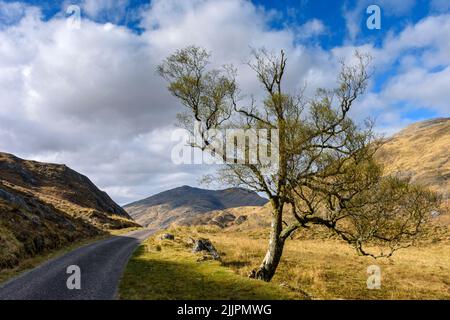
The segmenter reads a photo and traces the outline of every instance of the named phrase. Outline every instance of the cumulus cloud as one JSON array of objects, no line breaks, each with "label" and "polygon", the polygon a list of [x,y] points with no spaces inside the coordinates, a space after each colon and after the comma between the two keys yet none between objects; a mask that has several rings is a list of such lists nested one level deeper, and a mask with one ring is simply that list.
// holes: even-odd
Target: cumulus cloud
[{"label": "cumulus cloud", "polygon": [[[193,44],[202,46],[213,52],[213,64],[233,63],[240,69],[238,78],[244,93],[258,95],[260,88],[252,71],[244,63],[248,57],[252,47],[264,47],[273,51],[284,49],[288,55],[287,90],[293,92],[307,84],[310,96],[317,87],[330,87],[334,86],[339,57],[350,58],[356,47],[349,45],[326,51],[317,46],[299,41],[297,30],[287,26],[280,29],[269,28],[275,13],[242,0],[191,1],[173,0],[153,0],[151,5],[140,9],[142,33],[137,33],[123,26],[100,22],[94,18],[106,11],[118,12],[127,6],[127,1],[86,1],[81,5],[86,11],[80,29],[69,28],[62,14],[45,21],[38,8],[20,4],[7,9],[1,4],[0,15],[8,16],[11,22],[0,26],[0,150],[37,160],[65,163],[88,176],[120,203],[125,203],[165,189],[185,184],[196,184],[201,174],[213,168],[198,166],[175,166],[169,159],[174,142],[170,141],[176,114],[180,109],[178,102],[168,94],[165,83],[155,74],[156,67],[163,58],[178,48]],[[406,66],[389,79],[387,87],[371,93],[359,101],[355,114],[358,119],[377,113],[382,120],[382,127],[392,131],[393,124],[401,123],[400,110],[392,107],[399,101],[408,100],[421,104],[425,101],[440,114],[448,113],[448,107],[443,103],[449,99],[445,85],[449,64],[449,41],[441,41],[438,31],[448,27],[450,17],[442,15],[428,18],[417,25],[407,27],[402,33],[391,35],[380,48],[373,48],[370,44],[359,46],[360,50],[372,52],[379,73],[396,64]],[[310,20],[299,26],[309,38],[323,34],[327,29],[321,20]],[[413,54],[408,61],[408,51],[419,47],[423,53],[419,56]],[[426,90],[419,90],[421,78],[431,82]]]},{"label": "cumulus cloud", "polygon": [[[127,202],[160,190],[182,184],[195,184],[205,167],[175,167],[170,160],[171,142],[169,138],[180,105],[165,90],[166,85],[155,73],[156,65],[175,49],[192,44],[204,46],[215,54],[216,61],[235,63],[244,69],[239,78],[247,92],[256,93],[259,89],[249,68],[243,67],[243,62],[248,56],[252,46],[278,50],[285,47],[292,55],[292,63],[299,66],[293,70],[290,85],[293,90],[308,79],[311,83],[328,81],[326,66],[332,64],[325,53],[315,54],[308,49],[293,46],[294,36],[291,30],[272,31],[266,27],[271,15],[247,2],[235,0],[231,1],[153,1],[149,10],[142,12],[144,32],[138,35],[125,27],[109,24],[98,23],[83,18],[80,29],[69,28],[61,15],[44,22],[38,8],[28,7],[22,18],[17,23],[0,32],[0,97],[2,101],[0,112],[0,149],[43,161],[64,163],[88,175],[120,202]],[[90,7],[89,15],[97,14],[100,7]],[[300,80],[296,75],[299,71],[306,76]],[[109,6],[106,1],[101,7]]]}]

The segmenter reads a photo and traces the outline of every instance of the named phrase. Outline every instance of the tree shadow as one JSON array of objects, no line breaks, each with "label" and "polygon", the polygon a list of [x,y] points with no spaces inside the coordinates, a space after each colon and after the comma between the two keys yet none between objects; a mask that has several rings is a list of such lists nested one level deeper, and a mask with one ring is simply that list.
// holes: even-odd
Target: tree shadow
[{"label": "tree shadow", "polygon": [[231,299],[244,300],[268,300],[293,298],[288,296],[278,286],[240,276],[220,265],[216,261],[197,262],[181,257],[177,260],[159,259],[156,253],[150,258],[143,258],[145,254],[144,246],[140,246],[129,263],[120,287],[121,299],[150,299],[155,300],[159,299],[180,300],[227,300]]},{"label": "tree shadow", "polygon": [[227,267],[233,267],[240,268],[245,267],[251,265],[251,262],[249,261],[242,261],[234,260],[232,261],[222,262],[222,266]]}]

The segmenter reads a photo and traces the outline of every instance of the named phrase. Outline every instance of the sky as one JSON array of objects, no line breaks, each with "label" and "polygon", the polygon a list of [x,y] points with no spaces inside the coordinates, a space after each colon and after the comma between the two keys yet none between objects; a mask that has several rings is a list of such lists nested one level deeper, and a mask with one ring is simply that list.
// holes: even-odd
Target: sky
[{"label": "sky", "polygon": [[[233,63],[238,69],[238,80],[244,93],[258,95],[261,90],[251,69],[244,64],[253,48],[263,47],[275,53],[284,48],[288,59],[286,89],[292,94],[307,85],[306,95],[312,96],[318,87],[332,88],[335,84],[340,60],[350,61],[355,49],[372,54],[374,73],[366,94],[358,99],[351,115],[357,122],[369,117],[376,119],[376,131],[390,136],[411,123],[429,118],[450,117],[450,0],[413,0],[391,1],[354,0],[350,1],[310,0],[154,0],[150,2],[141,0],[19,1],[0,1],[0,151],[12,153],[22,158],[65,164],[86,175],[121,205],[167,189],[183,185],[199,186],[199,178],[214,168],[198,165],[176,165],[170,160],[174,142],[169,138],[176,127],[176,114],[184,109],[167,91],[167,85],[156,73],[156,66],[175,50],[192,44],[204,47],[212,53],[213,64]],[[380,29],[369,29],[366,23],[371,14],[366,9],[375,3],[380,9]],[[66,9],[75,4],[80,10],[79,26],[74,13],[68,14]]]}]

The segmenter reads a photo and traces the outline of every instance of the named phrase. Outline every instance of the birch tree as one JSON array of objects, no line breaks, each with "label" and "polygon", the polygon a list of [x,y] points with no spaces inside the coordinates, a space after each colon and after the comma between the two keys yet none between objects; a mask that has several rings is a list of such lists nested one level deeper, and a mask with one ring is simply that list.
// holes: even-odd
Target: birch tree
[{"label": "birch tree", "polygon": [[[270,282],[281,259],[285,243],[297,230],[315,225],[326,227],[355,248],[359,254],[377,257],[387,257],[400,248],[411,245],[421,233],[432,210],[437,207],[439,200],[437,195],[402,178],[383,174],[383,168],[374,160],[374,155],[383,142],[374,135],[372,120],[357,125],[350,117],[349,113],[356,99],[365,92],[370,76],[370,56],[356,52],[352,64],[341,63],[335,89],[317,89],[317,93],[311,98],[305,98],[301,92],[289,93],[284,86],[287,58],[283,50],[278,54],[272,54],[263,49],[255,50],[248,65],[253,71],[264,93],[262,102],[243,94],[236,80],[237,70],[232,65],[214,69],[210,65],[210,54],[203,48],[192,46],[179,50],[165,59],[158,68],[158,72],[168,83],[168,89],[186,109],[178,117],[181,125],[191,131],[194,122],[200,124],[202,143],[193,146],[206,151],[211,144],[209,131],[231,128],[278,130],[278,164],[275,172],[267,171],[264,163],[226,163],[218,172],[218,178],[226,184],[247,188],[266,195],[269,200],[271,209],[271,229],[267,252],[260,265],[251,272],[250,277]],[[216,150],[216,156],[223,157],[225,153]]]}]

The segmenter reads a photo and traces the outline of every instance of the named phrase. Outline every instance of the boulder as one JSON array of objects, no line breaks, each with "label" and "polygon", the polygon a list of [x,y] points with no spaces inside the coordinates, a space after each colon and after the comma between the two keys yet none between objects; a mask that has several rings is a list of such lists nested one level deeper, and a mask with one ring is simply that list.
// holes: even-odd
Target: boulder
[{"label": "boulder", "polygon": [[174,235],[169,233],[166,233],[161,236],[161,240],[173,240],[175,239]]},{"label": "boulder", "polygon": [[220,256],[215,248],[212,244],[210,240],[206,239],[199,239],[195,241],[193,248],[193,252],[200,252],[205,251],[209,253],[214,260],[220,260]]}]

